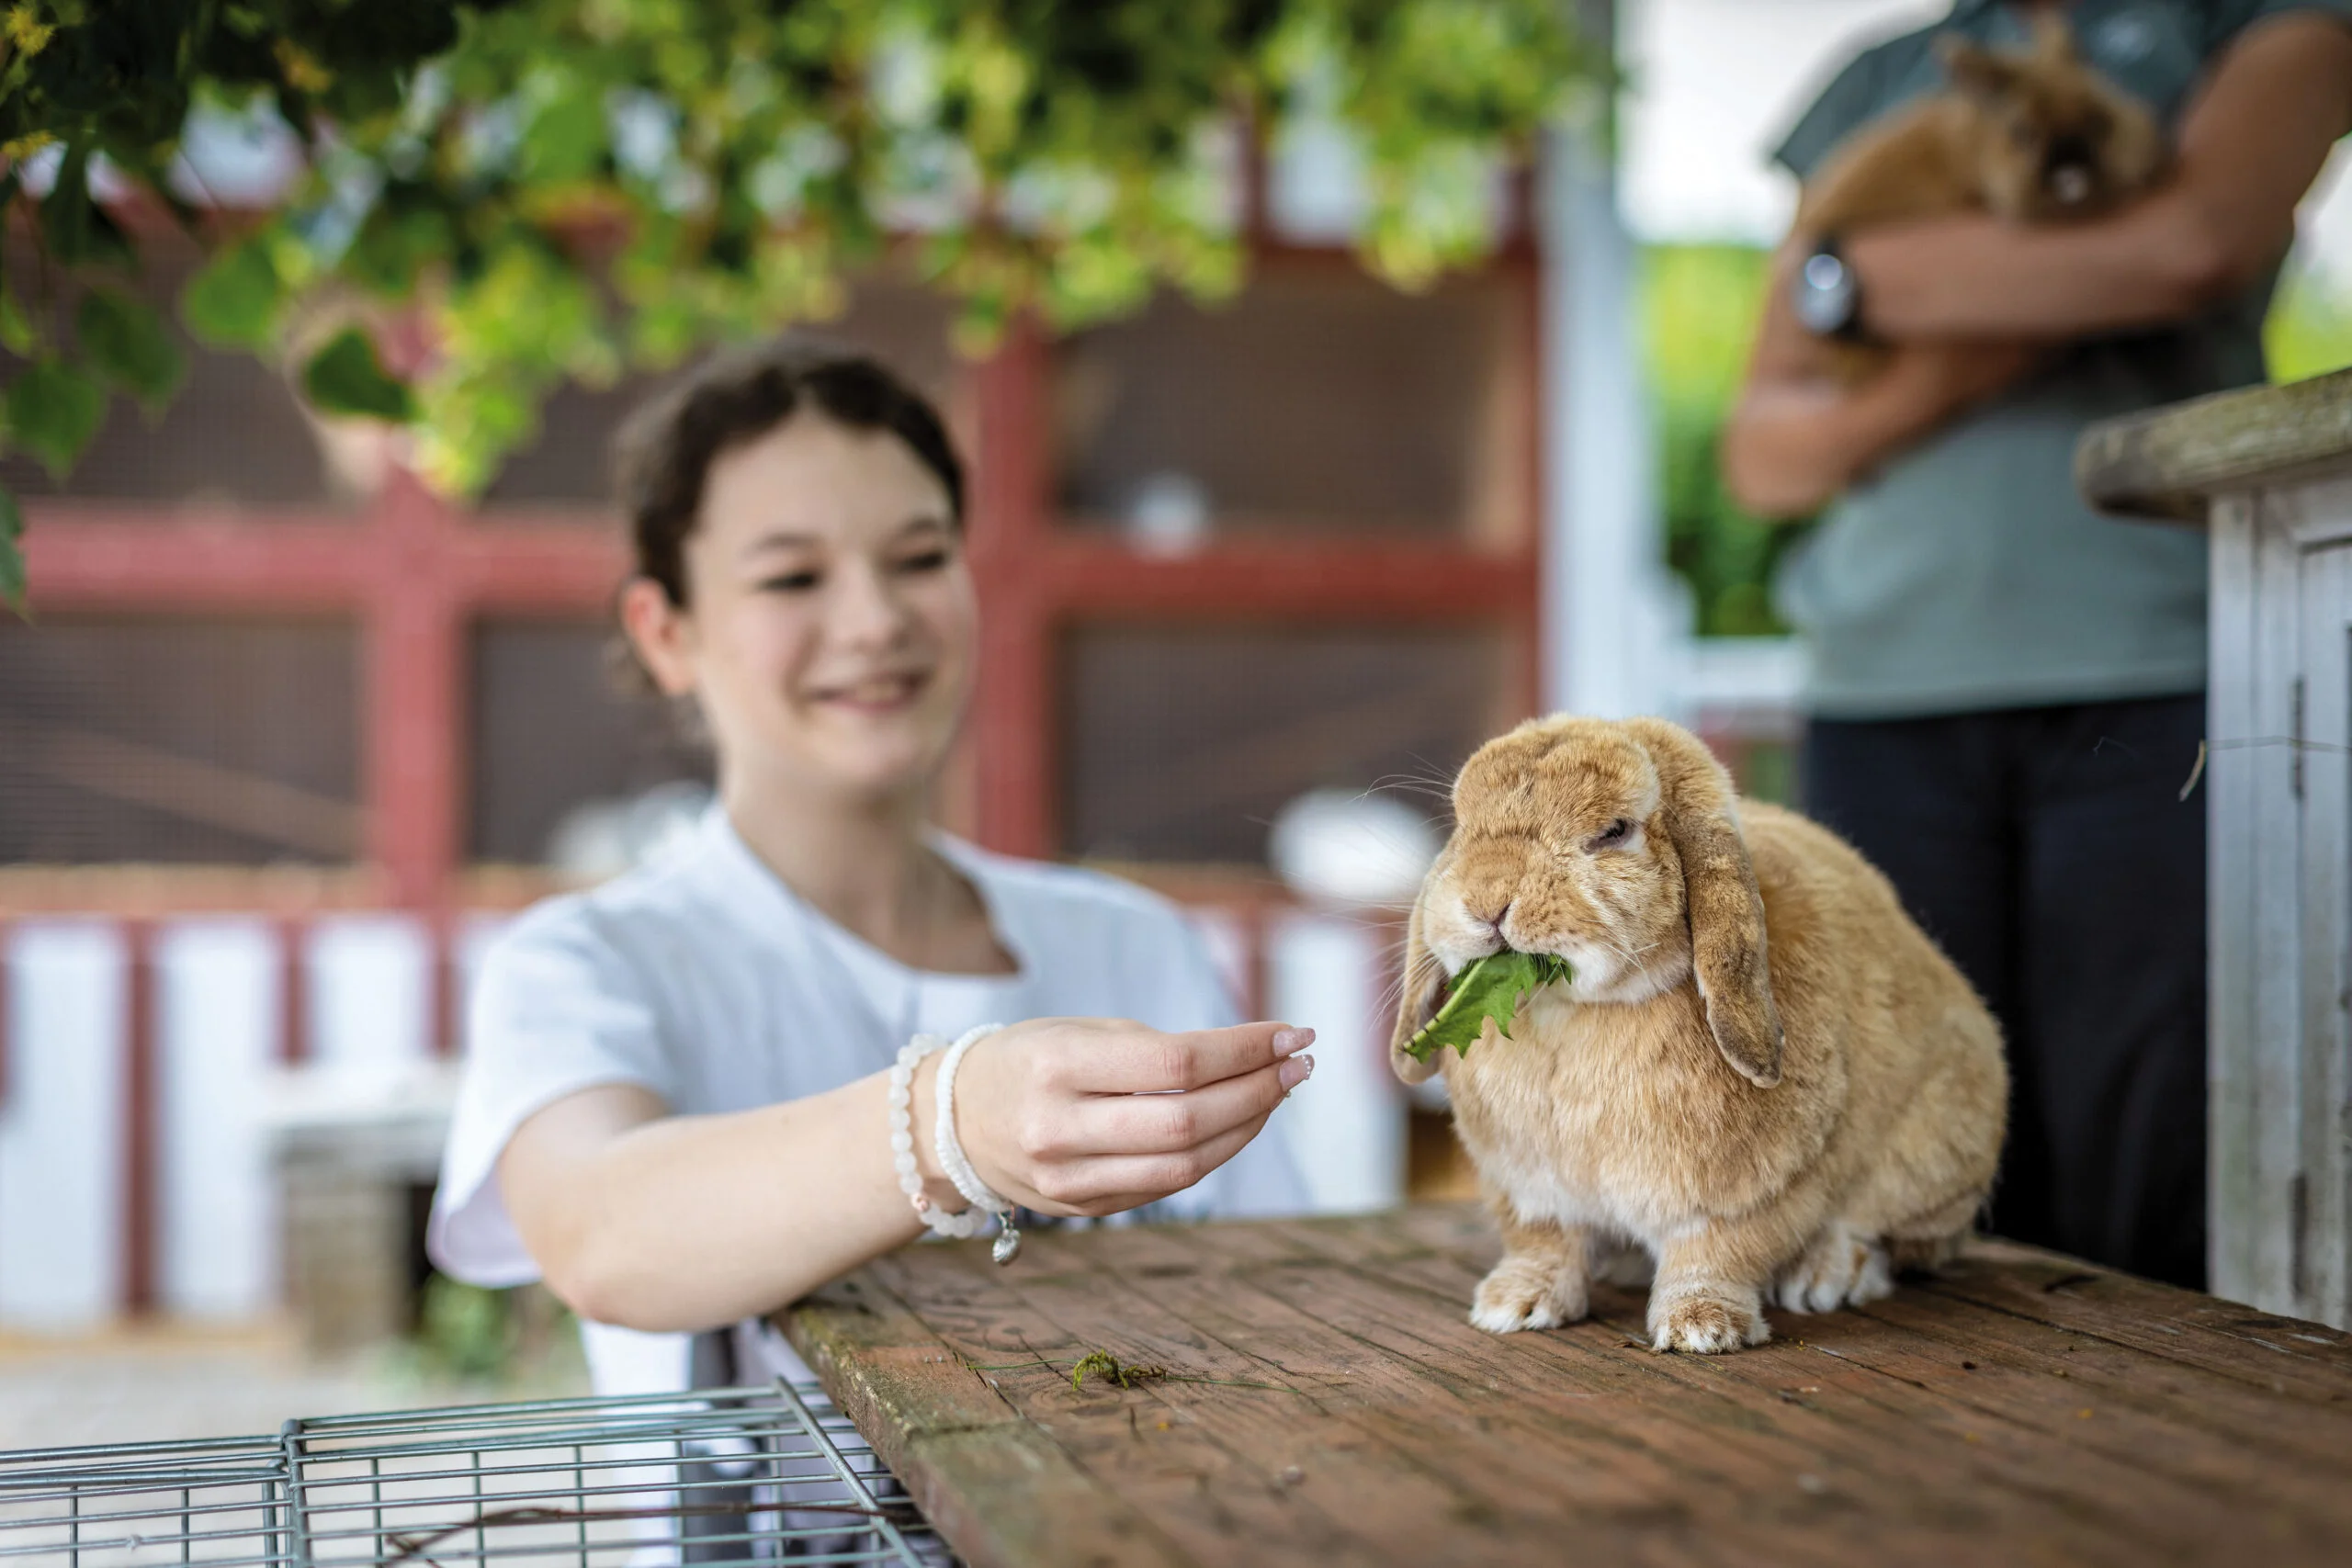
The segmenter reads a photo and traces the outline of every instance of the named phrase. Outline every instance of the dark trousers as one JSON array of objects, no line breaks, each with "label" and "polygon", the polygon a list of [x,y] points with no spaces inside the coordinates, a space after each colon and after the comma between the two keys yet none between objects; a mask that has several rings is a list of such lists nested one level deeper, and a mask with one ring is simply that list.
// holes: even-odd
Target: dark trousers
[{"label": "dark trousers", "polygon": [[2011,1122],[1990,1216],[1993,1232],[2196,1289],[2205,1282],[2206,1057],[2205,796],[2180,797],[2205,728],[2201,694],[1873,722],[1815,721],[1808,730],[1802,773],[1809,813],[1848,840],[1889,876],[1914,917],[1966,975],[2003,1024],[2012,1077]]}]

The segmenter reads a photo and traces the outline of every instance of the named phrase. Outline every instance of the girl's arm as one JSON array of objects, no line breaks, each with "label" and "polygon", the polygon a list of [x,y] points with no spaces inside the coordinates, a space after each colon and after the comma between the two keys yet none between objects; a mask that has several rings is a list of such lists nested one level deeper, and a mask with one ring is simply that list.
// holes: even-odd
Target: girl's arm
[{"label": "girl's arm", "polygon": [[2109,218],[2071,225],[2016,226],[1977,214],[1858,231],[1843,244],[1860,283],[1864,323],[1878,336],[1896,340],[1980,337],[2064,338],[2178,321],[2243,288],[2278,261],[2293,237],[2294,209],[2319,173],[2335,140],[2352,129],[2352,32],[2340,18],[2303,11],[2257,23],[2229,47],[2182,122],[2177,169],[2159,191]]},{"label": "girl's arm", "polygon": [[[502,1154],[497,1173],[509,1215],[551,1290],[585,1318],[645,1330],[702,1329],[774,1309],[920,1235],[924,1228],[899,1187],[888,1137],[887,1072],[803,1100],[728,1115],[674,1115],[647,1089],[617,1084],[588,1089],[555,1101],[523,1122]],[[1269,1021],[1173,1035],[1112,1020],[1041,1020],[1013,1026],[974,1045],[958,1072],[956,1125],[968,1156],[992,1190],[1040,1213],[1099,1214],[1123,1211],[1191,1186],[1245,1146],[1283,1096],[1311,1071],[1311,1058],[1294,1055],[1313,1035]],[[919,1165],[932,1202],[963,1207],[931,1151],[936,1054],[918,1066],[911,1105]]]}]

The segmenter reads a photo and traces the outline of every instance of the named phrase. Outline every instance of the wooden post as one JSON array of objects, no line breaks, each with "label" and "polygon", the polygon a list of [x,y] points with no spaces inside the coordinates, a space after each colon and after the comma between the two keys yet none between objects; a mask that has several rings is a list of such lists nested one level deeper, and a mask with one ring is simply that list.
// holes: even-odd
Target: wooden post
[{"label": "wooden post", "polygon": [[2352,1325],[2352,371],[2289,386],[2227,393],[2092,426],[2077,446],[2076,478],[2087,500],[2110,512],[2206,524],[2212,562],[2208,738],[2209,896],[2211,1284],[2216,1294],[2341,1326]]}]

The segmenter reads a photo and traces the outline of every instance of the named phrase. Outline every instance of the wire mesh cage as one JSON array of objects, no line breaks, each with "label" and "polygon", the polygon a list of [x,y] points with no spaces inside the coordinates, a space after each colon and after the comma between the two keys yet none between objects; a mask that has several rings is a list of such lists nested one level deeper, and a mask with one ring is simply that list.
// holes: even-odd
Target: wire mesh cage
[{"label": "wire mesh cage", "polygon": [[279,1436],[0,1452],[0,1568],[38,1562],[73,1568],[135,1568],[169,1563],[223,1568],[455,1567],[458,1563],[527,1563],[538,1568],[621,1568],[789,1562],[915,1565],[952,1561],[876,1457],[816,1385],[779,1381],[771,1387],[499,1404],[289,1420]]}]

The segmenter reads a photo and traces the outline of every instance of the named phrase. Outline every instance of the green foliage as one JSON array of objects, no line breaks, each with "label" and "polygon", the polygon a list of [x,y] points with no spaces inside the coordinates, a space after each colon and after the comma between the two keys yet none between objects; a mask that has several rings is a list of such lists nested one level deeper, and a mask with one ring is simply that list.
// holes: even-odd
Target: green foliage
[{"label": "green foliage", "polygon": [[1420,1063],[1451,1044],[1463,1057],[1482,1034],[1486,1021],[1491,1018],[1505,1039],[1522,998],[1545,985],[1572,978],[1570,964],[1556,956],[1505,950],[1476,960],[1452,979],[1444,1000],[1434,1016],[1409,1038],[1403,1049]]},{"label": "green foliage", "polygon": [[159,414],[178,390],[187,374],[186,359],[157,312],[151,306],[109,288],[93,288],[81,299],[75,317],[78,345],[95,371],[109,385],[137,399],[152,415]]},{"label": "green foliage", "polygon": [[2326,274],[2305,270],[2291,273],[2283,282],[2265,324],[2265,344],[2270,377],[2275,383],[2291,382],[2352,366],[2352,303],[2342,286]]},{"label": "green foliage", "polygon": [[261,351],[272,343],[288,290],[266,237],[250,237],[218,249],[184,288],[180,303],[183,319],[198,340],[217,347]]},{"label": "green foliage", "polygon": [[1762,249],[1727,245],[1653,246],[1645,254],[1641,302],[1646,359],[1662,462],[1661,497],[1669,565],[1689,583],[1695,600],[1699,632],[1706,636],[1770,636],[1786,632],[1770,605],[1770,579],[1780,555],[1799,536],[1797,526],[1764,523],[1740,509],[1724,490],[1716,451],[1724,422],[1738,390],[1761,305],[1769,256]]},{"label": "green foliage", "polygon": [[26,580],[20,545],[24,524],[16,496],[0,488],[0,603],[6,603],[22,613],[25,606]]},{"label": "green foliage", "polygon": [[380,364],[372,339],[357,327],[347,327],[335,334],[308,360],[301,376],[304,393],[314,405],[328,413],[404,422],[414,417],[414,402],[407,386],[391,377]]},{"label": "green foliage", "polygon": [[8,388],[4,400],[7,437],[12,444],[31,453],[55,476],[63,476],[98,429],[105,412],[106,391],[91,375],[56,357],[45,356],[30,363]]},{"label": "green foliage", "polygon": [[[607,382],[628,367],[663,367],[707,342],[752,336],[841,308],[844,273],[901,245],[924,280],[959,300],[961,343],[982,349],[1022,310],[1065,327],[1137,307],[1163,284],[1211,299],[1237,287],[1242,267],[1238,138],[1247,124],[1277,143],[1300,125],[1336,123],[1361,147],[1368,204],[1360,242],[1368,264],[1404,287],[1420,287],[1490,246],[1489,176],[1604,66],[1577,45],[1559,0],[26,0],[0,13],[0,153],[13,172],[36,151],[62,149],[38,224],[47,258],[64,273],[120,273],[136,265],[131,242],[87,189],[96,161],[177,209],[166,175],[191,108],[267,107],[304,140],[310,173],[282,213],[222,253],[185,291],[187,324],[205,342],[265,351],[299,297],[319,294],[364,320],[363,296],[411,302],[432,328],[433,358],[410,403],[389,395],[377,360],[340,335],[306,367],[304,384],[345,410],[414,419],[426,477],[460,491],[484,484],[563,379]],[[174,380],[153,334],[118,310],[78,349],[115,384],[153,403]],[[68,421],[51,419],[39,451],[71,463]],[[0,338],[29,325],[0,289]]]},{"label": "green foliage", "polygon": [[516,1334],[511,1308],[511,1293],[468,1285],[436,1273],[428,1278],[422,1294],[415,1347],[424,1371],[436,1379],[478,1382],[494,1380],[509,1368],[515,1348]]}]

